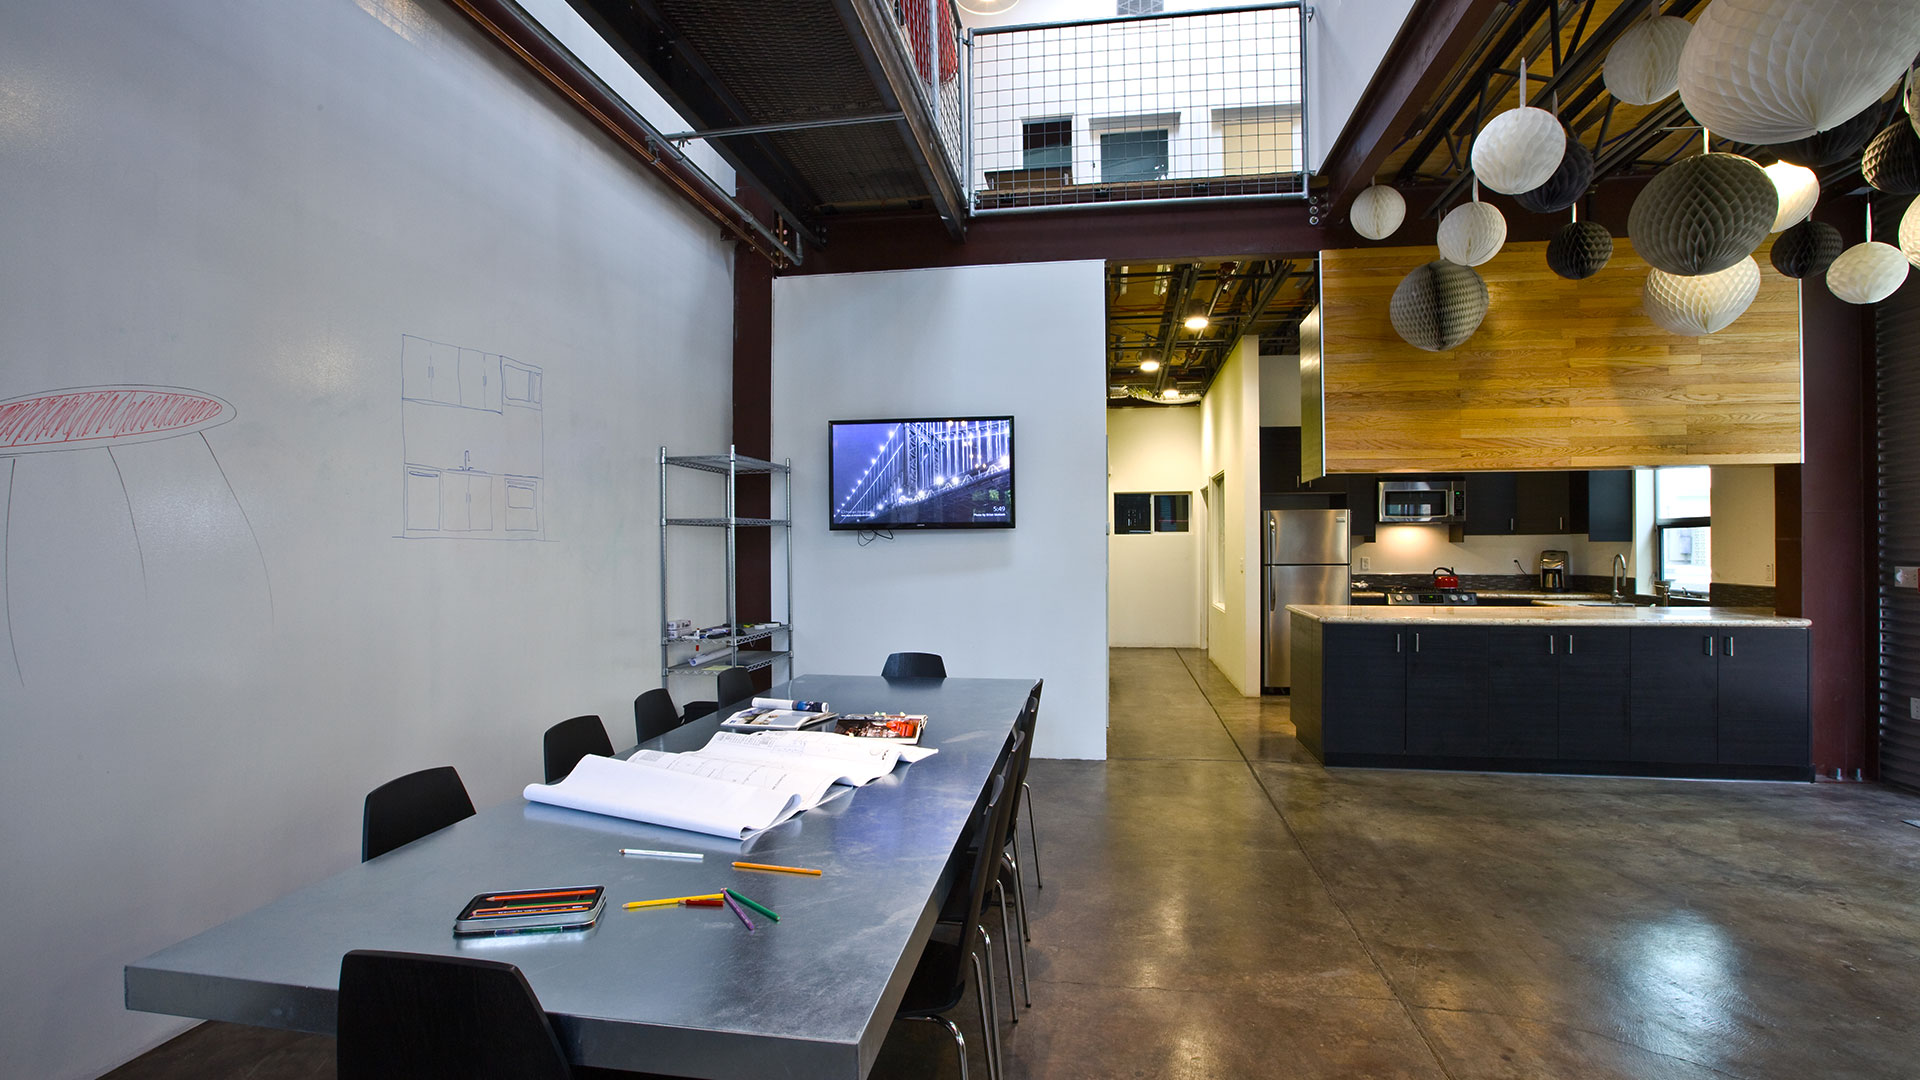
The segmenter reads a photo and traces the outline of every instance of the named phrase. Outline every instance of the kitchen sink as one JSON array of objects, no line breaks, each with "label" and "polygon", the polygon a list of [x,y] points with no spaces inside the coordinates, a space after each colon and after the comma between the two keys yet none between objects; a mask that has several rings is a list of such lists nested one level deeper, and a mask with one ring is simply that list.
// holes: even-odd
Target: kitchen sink
[{"label": "kitchen sink", "polygon": [[1651,600],[1625,599],[1620,601],[1606,600],[1535,600],[1534,604],[1546,606],[1579,606],[1602,607],[1647,607],[1654,606]]}]

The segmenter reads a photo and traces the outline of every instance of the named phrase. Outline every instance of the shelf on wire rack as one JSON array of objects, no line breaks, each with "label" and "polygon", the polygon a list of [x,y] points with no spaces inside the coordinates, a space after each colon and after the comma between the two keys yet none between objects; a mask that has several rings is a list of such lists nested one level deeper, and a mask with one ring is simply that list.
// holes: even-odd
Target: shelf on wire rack
[{"label": "shelf on wire rack", "polygon": [[743,650],[735,654],[730,664],[727,660],[718,660],[697,666],[686,663],[673,664],[663,669],[663,675],[708,674],[731,668],[740,668],[750,671],[756,671],[770,666],[778,660],[788,655],[785,650],[771,651],[755,651]]},{"label": "shelf on wire rack", "polygon": [[724,527],[730,524],[739,527],[787,526],[791,523],[785,519],[759,518],[733,518],[717,517],[715,518],[670,518],[663,520],[666,525],[683,526]]},{"label": "shelf on wire rack", "polygon": [[744,475],[756,475],[788,472],[788,466],[760,459],[743,456],[711,455],[671,456],[663,458],[666,464],[719,474],[726,474],[730,471]]},{"label": "shelf on wire rack", "polygon": [[701,638],[697,637],[663,638],[663,644],[669,645],[680,644],[698,644],[704,647],[711,646],[719,648],[761,640],[790,629],[784,624],[770,624],[765,626],[755,627],[735,636]]}]

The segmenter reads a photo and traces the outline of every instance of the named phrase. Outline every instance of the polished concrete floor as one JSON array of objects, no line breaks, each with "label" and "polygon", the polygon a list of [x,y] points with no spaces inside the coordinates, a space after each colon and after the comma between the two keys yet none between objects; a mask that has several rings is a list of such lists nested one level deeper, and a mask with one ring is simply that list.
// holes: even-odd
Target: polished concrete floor
[{"label": "polished concrete floor", "polygon": [[[1033,1006],[1005,1035],[1009,1078],[1218,1077],[1702,1080],[1706,1078],[1911,1078],[1920,1070],[1920,847],[1920,799],[1872,786],[1735,783],[1320,769],[1294,741],[1286,699],[1240,698],[1200,652],[1114,650],[1109,761],[1033,763],[1045,889],[1029,888]],[[331,1040],[207,1024],[108,1075],[117,1080],[302,1080],[332,1076]],[[874,1078],[955,1077],[952,1041],[931,1025],[895,1025]],[[976,1077],[985,1077],[976,1015],[962,1012]]]}]

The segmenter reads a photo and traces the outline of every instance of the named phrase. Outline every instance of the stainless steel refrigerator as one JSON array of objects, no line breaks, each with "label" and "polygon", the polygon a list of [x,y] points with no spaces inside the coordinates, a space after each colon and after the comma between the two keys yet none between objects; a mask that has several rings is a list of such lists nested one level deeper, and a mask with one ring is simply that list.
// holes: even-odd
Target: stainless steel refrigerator
[{"label": "stainless steel refrigerator", "polygon": [[1349,569],[1349,510],[1282,510],[1264,512],[1262,527],[1263,598],[1265,603],[1263,687],[1289,690],[1292,684],[1291,661],[1291,619],[1286,609],[1289,604],[1350,604]]}]

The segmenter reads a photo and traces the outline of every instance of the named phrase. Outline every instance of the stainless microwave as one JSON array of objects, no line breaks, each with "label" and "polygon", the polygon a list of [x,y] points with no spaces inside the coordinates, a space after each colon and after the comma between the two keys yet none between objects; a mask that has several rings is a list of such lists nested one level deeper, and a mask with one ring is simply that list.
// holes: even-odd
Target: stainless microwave
[{"label": "stainless microwave", "polygon": [[1464,522],[1466,513],[1464,488],[1460,481],[1381,481],[1379,485],[1379,504],[1378,521],[1386,523]]}]

